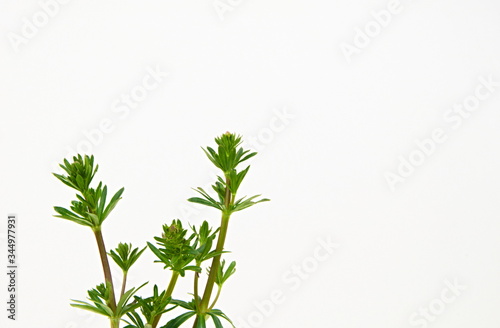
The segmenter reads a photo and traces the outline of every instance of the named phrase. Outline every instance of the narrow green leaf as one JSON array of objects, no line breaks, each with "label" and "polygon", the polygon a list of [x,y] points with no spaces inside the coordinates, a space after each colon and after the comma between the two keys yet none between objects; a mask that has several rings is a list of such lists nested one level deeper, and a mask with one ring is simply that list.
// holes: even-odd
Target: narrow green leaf
[{"label": "narrow green leaf", "polygon": [[236,269],[235,271],[236,262],[234,261],[232,261],[227,269],[227,270],[224,274],[223,281],[225,282],[231,275],[235,273]]},{"label": "narrow green leaf", "polygon": [[124,190],[124,188],[119,189],[112,198],[104,211],[102,218],[102,221],[104,221],[110,213],[115,207],[120,199],[121,199],[121,195],[123,194]]},{"label": "narrow green leaf", "polygon": [[75,189],[78,189],[75,185],[64,176],[59,174],[54,173],[52,174],[62,182],[68,186]]},{"label": "narrow green leaf", "polygon": [[204,199],[197,197],[191,197],[193,198],[189,198],[188,201],[191,202],[200,204],[208,206],[213,207],[220,210],[220,205],[216,202],[213,203]]},{"label": "narrow green leaf", "polygon": [[143,249],[139,251],[139,248],[134,249],[131,254],[129,260],[129,268],[134,264],[146,249],[148,247],[144,247]]},{"label": "narrow green leaf", "polygon": [[54,209],[56,212],[63,216],[65,216],[71,218],[84,219],[84,218],[79,216],[73,212],[66,209],[66,208],[55,206]]},{"label": "narrow green leaf", "polygon": [[201,267],[192,265],[191,266],[187,266],[182,269],[187,270],[189,270],[194,271],[199,273],[203,272],[202,271]]},{"label": "narrow green leaf", "polygon": [[101,310],[90,305],[78,304],[69,304],[73,307],[78,308],[89,311],[105,316],[109,317],[109,314],[104,311]]},{"label": "narrow green leaf", "polygon": [[61,215],[54,215],[54,217],[60,218],[72,221],[81,225],[92,227],[92,222],[85,218],[81,217],[74,213],[64,208],[60,207],[54,207],[55,211]]},{"label": "narrow green leaf", "polygon": [[157,248],[152,244],[149,242],[147,242],[147,244],[151,250],[163,263],[168,264],[169,264],[169,259]]},{"label": "narrow green leaf", "polygon": [[234,324],[233,323],[221,310],[217,309],[212,309],[210,312],[220,317],[225,319],[226,320],[235,328]]},{"label": "narrow green leaf", "polygon": [[[75,300],[71,300],[77,303],[75,303],[69,304],[73,307],[75,307],[83,309],[97,313],[106,316],[113,316],[113,312],[110,308],[103,304],[98,303],[94,305],[92,305],[87,302]],[[97,304],[101,305],[101,307],[97,308]]]},{"label": "narrow green leaf", "polygon": [[216,315],[212,313],[208,313],[211,317],[214,323],[216,328],[223,328],[223,326],[220,320]]},{"label": "narrow green leaf", "polygon": [[103,213],[106,201],[107,193],[107,186],[104,186],[104,187],[100,196],[99,203],[97,210],[99,217],[103,217]]},{"label": "narrow green leaf", "polygon": [[180,300],[172,299],[170,303],[181,307],[190,310],[195,310],[194,305],[192,302],[187,302]]},{"label": "narrow green leaf", "polygon": [[136,288],[132,288],[123,294],[123,296],[122,296],[117,304],[116,312],[119,314],[123,315],[126,314],[122,312],[122,310],[125,306],[126,304],[129,300],[131,296],[147,284],[147,282]]},{"label": "narrow green leaf", "polygon": [[183,323],[193,316],[196,313],[194,311],[190,311],[190,312],[185,313],[171,320],[164,326],[161,328],[177,328]]},{"label": "narrow green leaf", "polygon": [[111,257],[115,262],[122,270],[126,271],[126,266],[122,259],[114,250],[110,250],[109,254]]},{"label": "narrow green leaf", "polygon": [[254,153],[251,153],[241,159],[240,159],[239,163],[243,162],[255,156],[256,154],[257,156],[257,152],[252,152]]}]

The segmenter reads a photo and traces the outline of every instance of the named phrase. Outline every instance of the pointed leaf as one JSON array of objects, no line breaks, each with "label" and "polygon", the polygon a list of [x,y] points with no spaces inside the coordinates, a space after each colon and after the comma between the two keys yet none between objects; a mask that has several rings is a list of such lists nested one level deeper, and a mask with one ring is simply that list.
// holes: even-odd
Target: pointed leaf
[{"label": "pointed leaf", "polygon": [[123,194],[124,190],[124,188],[119,189],[112,198],[104,211],[102,218],[102,221],[104,221],[110,213],[115,207],[120,199],[121,199],[121,195]]},{"label": "pointed leaf", "polygon": [[225,319],[226,320],[234,327],[235,327],[233,323],[221,310],[217,309],[213,309],[209,312],[212,313],[220,317]]},{"label": "pointed leaf", "polygon": [[216,315],[212,313],[208,313],[212,318],[214,322],[216,328],[223,328],[223,326],[220,320]]},{"label": "pointed leaf", "polygon": [[190,312],[185,313],[171,320],[164,326],[161,328],[177,328],[183,323],[193,316],[195,313],[194,311],[190,311]]},{"label": "pointed leaf", "polygon": [[106,200],[107,192],[107,186],[104,186],[104,187],[100,196],[99,204],[97,210],[98,215],[101,217],[103,217],[103,213]]},{"label": "pointed leaf", "polygon": [[200,204],[216,208],[216,209],[220,209],[220,205],[219,207],[218,203],[213,203],[201,198],[197,197],[191,197],[193,198],[189,198],[188,201],[191,202]]},{"label": "pointed leaf", "polygon": [[147,244],[152,251],[163,263],[167,264],[170,262],[168,258],[157,248],[154,245],[149,242]]}]

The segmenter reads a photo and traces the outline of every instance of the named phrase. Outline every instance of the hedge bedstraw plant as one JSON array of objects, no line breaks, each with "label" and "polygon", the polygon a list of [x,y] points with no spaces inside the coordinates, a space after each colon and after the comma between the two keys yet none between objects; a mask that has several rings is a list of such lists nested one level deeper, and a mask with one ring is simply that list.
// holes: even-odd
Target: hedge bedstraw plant
[{"label": "hedge bedstraw plant", "polygon": [[[197,196],[188,199],[188,201],[217,209],[221,214],[220,226],[214,229],[205,220],[199,227],[191,226],[189,230],[183,227],[182,222],[177,219],[170,224],[163,225],[161,235],[153,238],[156,244],[150,242],[143,248],[135,248],[129,243],[119,243],[116,248],[107,253],[102,232],[103,223],[121,199],[124,188],[119,189],[107,202],[108,187],[100,181],[95,188],[90,186],[99,166],[94,164],[94,156],[76,155],[70,163],[66,158],[61,166],[66,174],[53,174],[62,182],[77,191],[76,200],[71,201],[69,209],[55,206],[56,216],[91,228],[96,241],[104,274],[104,282],[88,291],[88,301],[73,300],[72,306],[97,313],[109,318],[111,328],[119,328],[121,321],[128,323],[124,328],[157,328],[164,314],[177,307],[184,309],[184,313],[168,321],[160,328],[178,328],[190,318],[194,318],[193,328],[205,328],[208,320],[212,320],[216,328],[223,328],[220,318],[227,320],[234,327],[230,319],[220,310],[215,308],[225,282],[236,271],[236,264],[233,260],[228,266],[222,256],[227,252],[224,247],[230,219],[233,213],[268,200],[257,195],[250,197],[237,198],[238,189],[249,170],[250,166],[238,171],[239,165],[257,154],[241,147],[241,137],[228,132],[215,139],[217,148],[206,147],[202,150],[215,166],[222,171],[212,186],[214,196],[201,188],[196,188]],[[143,297],[136,294],[146,284],[126,290],[127,275],[132,266],[147,248],[158,258],[154,261],[162,264],[164,268],[172,271],[169,282],[163,291],[155,284],[151,296]],[[173,299],[172,295],[179,277],[186,277],[189,273],[193,278],[192,300],[186,301]],[[118,294],[114,286],[108,256],[116,263],[123,273],[122,285]],[[208,273],[203,291],[201,289],[201,274],[205,266]],[[215,285],[217,289],[213,296]]]}]

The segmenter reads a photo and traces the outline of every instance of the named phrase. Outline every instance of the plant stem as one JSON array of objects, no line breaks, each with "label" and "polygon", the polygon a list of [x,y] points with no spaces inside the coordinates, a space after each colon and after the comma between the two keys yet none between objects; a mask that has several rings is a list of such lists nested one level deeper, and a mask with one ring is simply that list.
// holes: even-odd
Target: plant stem
[{"label": "plant stem", "polygon": [[128,273],[128,271],[123,271],[123,278],[121,290],[120,296],[120,300],[125,292],[126,284]]},{"label": "plant stem", "polygon": [[[226,173],[226,186],[224,203],[225,209],[222,214],[221,223],[218,239],[215,252],[219,252],[223,251],[225,241],[230,217],[230,207],[233,203],[234,197],[236,195],[232,195],[229,188],[230,182],[229,178]],[[197,310],[199,314],[203,315],[208,311],[208,306],[215,282],[216,277],[220,263],[221,255],[217,255],[219,256],[214,257],[210,269],[209,275],[201,302]],[[198,314],[193,325],[193,328],[196,328],[198,321]]]},{"label": "plant stem", "polygon": [[[179,272],[173,271],[172,274],[171,279],[168,286],[166,290],[165,297],[164,295],[163,301],[172,295],[174,289],[179,276]],[[162,314],[160,314],[156,316],[151,326],[154,328],[157,326],[161,318]]]},{"label": "plant stem", "polygon": [[176,284],[177,280],[179,276],[179,272],[175,271],[173,271],[171,279],[168,287],[167,288],[166,293],[164,299],[171,297],[172,294]]},{"label": "plant stem", "polygon": [[120,318],[116,318],[112,317],[111,319],[110,317],[111,328],[119,328],[120,322]]},{"label": "plant stem", "polygon": [[110,291],[110,298],[109,300],[110,304],[110,308],[114,311],[116,308],[116,304],[113,284],[111,272],[109,264],[106,250],[101,230],[99,229],[95,229],[94,232],[98,246],[99,251],[101,259],[106,284],[109,285]]},{"label": "plant stem", "polygon": [[[206,285],[202,300],[200,304],[200,313],[206,313],[215,282],[216,277],[220,264],[221,254],[213,258],[208,279]],[[226,237],[230,215],[225,213],[223,213],[221,221],[221,225],[217,244],[215,252],[221,252],[223,249]]]},{"label": "plant stem", "polygon": [[[210,269],[209,275],[202,300],[197,309],[198,314],[193,324],[193,328],[196,328],[198,323],[199,315],[203,315],[206,313],[208,304],[215,282],[216,275],[220,262],[221,255],[214,257]],[[230,216],[223,214],[222,219],[216,251],[222,251],[226,236]],[[211,307],[212,308],[217,300],[220,292],[220,289]]]},{"label": "plant stem", "polygon": [[[197,308],[199,304],[198,303],[199,294],[198,290],[199,280],[199,274],[198,272],[194,272],[195,276],[194,277],[194,297],[195,303],[197,306]],[[198,264],[197,262],[197,266],[199,266],[202,264]]]},{"label": "plant stem", "polygon": [[219,298],[221,291],[221,286],[218,286],[218,288],[216,296],[214,300],[209,308],[209,310],[212,310]]}]

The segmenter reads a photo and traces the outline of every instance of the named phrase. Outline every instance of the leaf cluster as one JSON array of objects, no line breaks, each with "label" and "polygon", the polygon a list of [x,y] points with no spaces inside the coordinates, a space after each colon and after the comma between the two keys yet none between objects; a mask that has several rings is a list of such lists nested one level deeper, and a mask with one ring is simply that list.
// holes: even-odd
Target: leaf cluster
[{"label": "leaf cluster", "polygon": [[246,196],[236,200],[236,194],[240,186],[250,167],[250,165],[243,170],[237,173],[236,169],[230,171],[225,181],[218,175],[217,180],[212,186],[212,189],[216,192],[217,196],[216,198],[212,197],[207,191],[200,187],[193,189],[194,190],[202,196],[200,197],[192,197],[188,199],[188,201],[215,208],[228,215],[230,215],[235,212],[245,209],[259,203],[269,201],[268,198],[256,199],[262,195],[255,195],[248,198]]},{"label": "leaf cluster", "polygon": [[248,173],[250,166],[238,172],[236,167],[241,163],[258,154],[249,150],[245,150],[240,146],[242,137],[228,132],[219,137],[215,138],[218,147],[216,152],[212,147],[207,147],[204,151],[207,156],[214,165],[223,171],[224,178],[218,176],[216,182],[211,186],[218,197],[213,197],[201,187],[194,189],[202,197],[190,197],[188,201],[215,208],[228,216],[234,212],[242,210],[261,202],[270,201],[267,198],[257,199],[260,195],[236,199],[237,192],[242,182]]},{"label": "leaf cluster", "polygon": [[224,270],[225,265],[225,261],[224,259],[218,269],[215,281],[216,284],[221,288],[223,284],[227,281],[229,277],[233,275],[236,271],[236,262],[234,261],[231,262],[228,267],[227,270]]},{"label": "leaf cluster", "polygon": [[139,248],[132,249],[132,244],[128,243],[119,243],[118,247],[114,250],[110,250],[109,254],[115,262],[124,272],[128,272],[130,268],[137,260],[140,257],[147,247],[142,248],[144,249],[139,250]]},{"label": "leaf cluster", "polygon": [[195,226],[190,228],[193,230],[194,241],[193,246],[195,258],[194,257],[197,266],[200,266],[202,262],[210,259],[218,255],[225,253],[224,251],[218,252],[212,249],[213,243],[219,230],[219,228],[213,232],[209,225],[208,221],[204,221],[198,231]]},{"label": "leaf cluster", "polygon": [[71,201],[70,209],[57,206],[53,207],[57,214],[55,217],[66,219],[82,225],[91,227],[94,230],[100,230],[101,225],[115,207],[123,194],[124,188],[122,188],[115,193],[108,203],[106,203],[108,190],[106,185],[103,185],[101,181],[96,188],[91,188],[90,185],[98,169],[98,165],[94,166],[94,156],[83,156],[79,155],[73,157],[73,162],[71,163],[65,158],[64,163],[59,165],[68,175],[64,175],[53,173],[53,175],[65,184],[78,191],[76,195],[76,200]]},{"label": "leaf cluster", "polygon": [[74,300],[71,306],[78,308],[83,309],[106,316],[110,318],[120,318],[124,315],[132,311],[140,305],[135,302],[129,302],[132,296],[147,283],[144,284],[136,288],[132,288],[123,294],[118,303],[114,311],[110,306],[110,296],[111,290],[109,285],[103,283],[88,291],[88,299],[90,302]]},{"label": "leaf cluster", "polygon": [[171,297],[166,297],[166,291],[159,293],[158,285],[155,285],[153,289],[153,296],[146,298],[135,296],[135,300],[139,306],[140,311],[146,322],[142,320],[141,316],[136,309],[126,314],[131,321],[131,322],[125,321],[129,324],[124,328],[150,328],[157,316],[172,310],[178,305],[174,305],[173,307],[167,308],[171,301]]},{"label": "leaf cluster", "polygon": [[158,257],[157,263],[163,263],[165,269],[169,268],[173,271],[177,272],[182,276],[184,276],[186,270],[201,272],[201,268],[197,266],[189,265],[195,257],[195,251],[191,243],[194,238],[194,234],[186,238],[187,230],[183,228],[180,220],[173,220],[172,225],[163,225],[163,233],[161,237],[153,237],[157,242],[158,247],[149,242],[147,243],[152,252]]},{"label": "leaf cluster", "polygon": [[217,145],[217,151],[210,147],[203,149],[205,153],[212,163],[223,171],[227,175],[233,170],[235,169],[238,164],[249,159],[257,154],[256,152],[250,152],[250,150],[245,150],[241,147],[238,147],[242,144],[241,136],[227,132],[219,137],[214,138]]},{"label": "leaf cluster", "polygon": [[192,317],[196,315],[196,328],[205,328],[207,320],[211,318],[214,323],[216,328],[223,328],[222,322],[219,318],[225,319],[234,327],[235,327],[231,320],[219,309],[212,309],[208,311],[204,314],[199,314],[196,306],[196,302],[193,300],[189,302],[185,302],[180,300],[172,300],[172,303],[177,305],[189,311],[186,312],[171,320],[165,325],[160,328],[178,328],[185,322]]},{"label": "leaf cluster", "polygon": [[54,173],[53,174],[62,182],[70,187],[79,191],[83,191],[88,189],[90,184],[98,169],[98,165],[94,165],[94,156],[90,156],[86,155],[83,157],[79,154],[73,157],[73,162],[71,163],[66,159],[63,160],[64,163],[59,165],[67,174],[66,176]]}]

